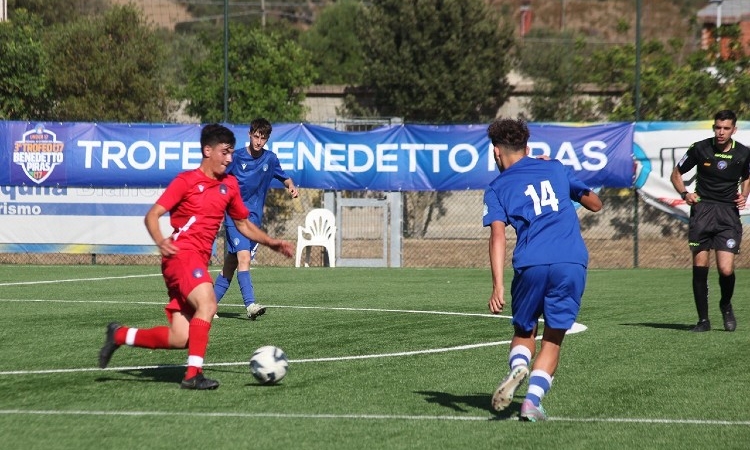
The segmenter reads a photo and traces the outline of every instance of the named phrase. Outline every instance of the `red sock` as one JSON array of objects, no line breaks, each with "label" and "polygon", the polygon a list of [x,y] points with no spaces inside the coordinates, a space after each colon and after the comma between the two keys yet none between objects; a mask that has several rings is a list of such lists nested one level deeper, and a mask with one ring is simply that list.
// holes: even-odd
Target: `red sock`
[{"label": "red sock", "polygon": [[124,345],[126,340],[127,331],[129,330],[129,327],[121,326],[115,330],[114,336],[114,340],[115,344],[120,345]]},{"label": "red sock", "polygon": [[188,346],[188,366],[185,379],[191,378],[202,372],[203,360],[207,348],[211,323],[194,317],[190,322]]},{"label": "red sock", "polygon": [[170,349],[169,340],[169,327],[163,326],[158,326],[150,329],[139,329],[135,336],[134,342],[134,346],[155,349]]},{"label": "red sock", "polygon": [[[130,345],[137,347],[156,349],[169,349],[169,328],[165,326],[160,326],[148,329],[138,329],[134,337],[134,342]],[[119,345],[126,345],[127,334],[133,328],[124,326],[117,329],[114,336],[115,343]]]}]

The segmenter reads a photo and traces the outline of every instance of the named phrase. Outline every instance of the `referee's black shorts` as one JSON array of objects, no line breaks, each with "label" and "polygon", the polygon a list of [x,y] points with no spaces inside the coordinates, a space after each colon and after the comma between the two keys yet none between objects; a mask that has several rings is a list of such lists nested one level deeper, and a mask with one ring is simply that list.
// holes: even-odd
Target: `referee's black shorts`
[{"label": "referee's black shorts", "polygon": [[739,253],[742,236],[742,226],[738,208],[733,204],[714,203],[701,201],[691,207],[688,237],[690,249],[693,253],[711,249],[730,252],[735,254]]}]

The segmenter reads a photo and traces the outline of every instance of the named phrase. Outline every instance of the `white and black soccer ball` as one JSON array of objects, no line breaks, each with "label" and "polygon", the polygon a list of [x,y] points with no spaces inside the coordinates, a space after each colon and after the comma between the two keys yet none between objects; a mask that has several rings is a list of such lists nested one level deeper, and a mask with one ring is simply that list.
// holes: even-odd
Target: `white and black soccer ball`
[{"label": "white and black soccer ball", "polygon": [[286,376],[288,369],[288,358],[283,350],[274,346],[269,345],[258,348],[252,355],[249,362],[250,371],[254,378],[262,384],[274,384],[279,382]]}]

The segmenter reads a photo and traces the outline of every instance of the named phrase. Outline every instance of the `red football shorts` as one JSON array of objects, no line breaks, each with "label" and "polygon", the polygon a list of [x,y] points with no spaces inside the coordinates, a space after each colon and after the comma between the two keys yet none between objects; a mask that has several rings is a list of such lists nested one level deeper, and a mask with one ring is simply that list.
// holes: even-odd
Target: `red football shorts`
[{"label": "red football shorts", "polygon": [[162,259],[162,272],[170,300],[164,309],[171,324],[173,313],[178,311],[190,319],[196,311],[187,301],[188,295],[199,285],[203,283],[214,283],[208,271],[205,258],[192,252],[182,251],[171,257]]}]

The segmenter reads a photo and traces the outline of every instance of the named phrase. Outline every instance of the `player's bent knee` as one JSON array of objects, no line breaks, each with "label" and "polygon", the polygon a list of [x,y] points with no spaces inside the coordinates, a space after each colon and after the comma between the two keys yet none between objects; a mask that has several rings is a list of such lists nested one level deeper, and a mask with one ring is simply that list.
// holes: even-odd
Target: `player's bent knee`
[{"label": "player's bent knee", "polygon": [[172,349],[186,349],[188,346],[188,335],[183,333],[177,334],[171,333],[169,339],[169,344]]}]

